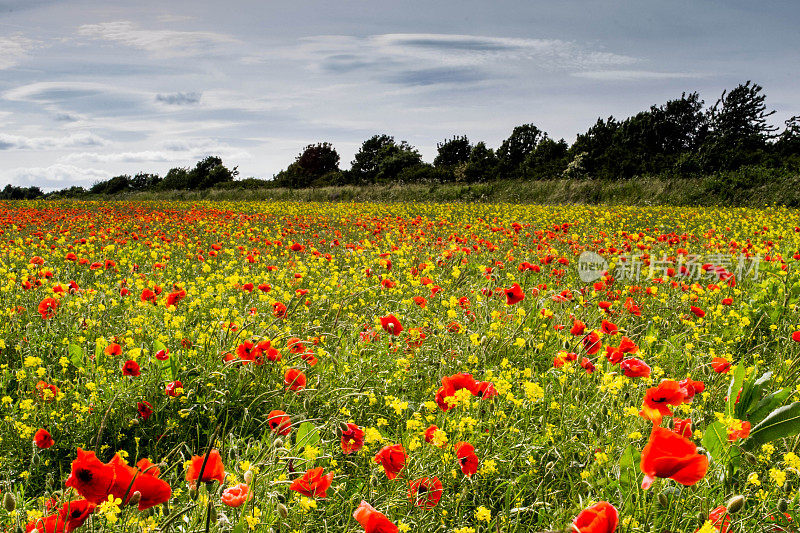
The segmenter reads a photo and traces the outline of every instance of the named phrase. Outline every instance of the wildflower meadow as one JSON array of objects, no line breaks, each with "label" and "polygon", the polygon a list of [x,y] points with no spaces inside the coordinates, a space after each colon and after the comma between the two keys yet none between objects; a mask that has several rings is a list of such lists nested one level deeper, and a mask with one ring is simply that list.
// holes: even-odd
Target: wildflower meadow
[{"label": "wildflower meadow", "polygon": [[363,532],[487,533],[492,532],[663,533],[798,532],[800,473],[800,213],[791,209],[523,205],[495,204],[226,202],[0,202],[0,527],[7,532]]}]

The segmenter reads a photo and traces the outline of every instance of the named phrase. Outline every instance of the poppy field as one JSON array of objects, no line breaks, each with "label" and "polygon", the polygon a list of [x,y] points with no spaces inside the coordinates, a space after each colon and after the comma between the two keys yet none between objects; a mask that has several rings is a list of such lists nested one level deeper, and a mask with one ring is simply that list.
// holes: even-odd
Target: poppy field
[{"label": "poppy field", "polygon": [[45,202],[0,202],[0,525],[3,531],[86,532],[407,532],[793,532],[800,517],[800,213],[789,209],[451,204]]}]

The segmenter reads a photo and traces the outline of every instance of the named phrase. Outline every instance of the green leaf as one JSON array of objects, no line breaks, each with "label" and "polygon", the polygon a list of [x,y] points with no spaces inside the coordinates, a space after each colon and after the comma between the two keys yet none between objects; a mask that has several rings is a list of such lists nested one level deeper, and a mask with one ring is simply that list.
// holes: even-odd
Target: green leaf
[{"label": "green leaf", "polygon": [[244,533],[248,531],[248,527],[247,523],[243,520],[242,519],[235,527],[232,532],[233,533]]},{"label": "green leaf", "polygon": [[723,456],[726,450],[727,444],[727,429],[725,424],[718,420],[707,427],[703,434],[702,444],[715,460],[720,460]]},{"label": "green leaf", "polygon": [[98,358],[103,354],[106,344],[104,340],[105,339],[100,338],[99,337],[96,341],[96,342],[94,355],[96,360]]},{"label": "green leaf", "polygon": [[83,349],[79,345],[73,344],[68,345],[68,354],[69,358],[73,365],[81,369],[84,365],[85,359],[85,355]]},{"label": "green leaf", "polygon": [[744,416],[752,406],[753,402],[760,398],[766,384],[772,378],[772,371],[767,371],[755,381],[755,371],[752,377],[745,382],[741,392],[740,400],[735,406],[735,417],[738,419],[744,419]]},{"label": "green leaf", "polygon": [[733,417],[735,410],[735,404],[738,394],[742,387],[743,382],[746,369],[744,364],[740,361],[737,365],[730,383],[728,390],[728,397],[726,409],[726,415]]},{"label": "green leaf", "polygon": [[750,449],[754,448],[768,442],[781,438],[790,437],[800,432],[800,402],[795,402],[789,405],[781,407],[773,411],[757,425],[751,429],[750,436],[744,443],[745,448]]},{"label": "green leaf", "polygon": [[311,446],[316,446],[320,441],[320,436],[318,431],[311,422],[306,421],[299,426],[295,436],[295,448],[298,452],[302,447]]},{"label": "green leaf", "polygon": [[641,458],[641,452],[633,445],[628,445],[624,451],[620,459],[620,475],[619,482],[620,488],[623,494],[629,494],[632,492],[637,492],[639,466]]},{"label": "green leaf", "polygon": [[780,406],[791,396],[792,390],[787,388],[778,390],[767,395],[756,404],[752,406],[746,416],[746,420],[750,421],[752,425],[762,421],[767,415]]}]

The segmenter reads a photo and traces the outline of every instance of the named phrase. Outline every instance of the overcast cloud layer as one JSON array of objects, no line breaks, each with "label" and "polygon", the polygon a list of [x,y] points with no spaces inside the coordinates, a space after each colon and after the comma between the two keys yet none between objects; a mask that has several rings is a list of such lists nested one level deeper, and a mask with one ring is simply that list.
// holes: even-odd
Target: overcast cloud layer
[{"label": "overcast cloud layer", "polygon": [[418,147],[428,162],[434,158],[436,142],[459,133],[496,147],[515,125],[530,122],[570,142],[600,116],[625,117],[694,89],[710,104],[723,90],[750,79],[764,86],[775,124],[800,113],[800,33],[800,4],[790,0],[757,3],[737,0],[703,1],[466,1],[228,1],[148,1],[0,0],[0,184],[36,185],[48,190],[91,183],[118,174],[145,171],[163,174],[173,166],[189,166],[206,155],[220,155],[228,166],[238,166],[242,176],[268,178],[289,164],[306,144],[328,140],[339,150],[346,168],[363,139],[385,132]]}]

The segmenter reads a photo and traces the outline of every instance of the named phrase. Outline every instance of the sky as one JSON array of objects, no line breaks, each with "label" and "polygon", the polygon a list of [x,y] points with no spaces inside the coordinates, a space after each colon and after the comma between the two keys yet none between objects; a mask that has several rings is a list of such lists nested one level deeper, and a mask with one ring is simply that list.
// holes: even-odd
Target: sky
[{"label": "sky", "polygon": [[382,132],[417,147],[428,162],[436,156],[436,143],[459,134],[496,148],[517,124],[533,123],[553,137],[572,141],[600,117],[622,118],[696,90],[709,106],[726,90],[750,79],[763,86],[775,125],[800,112],[800,1],[691,0],[587,1],[565,0],[461,1],[307,0],[150,1],[0,0],[0,186],[11,184],[52,190],[142,171],[163,174],[172,167],[189,167],[207,155],[220,155],[228,168],[238,166],[241,177],[269,178],[289,165],[308,143],[332,142],[346,169],[363,140]]}]

